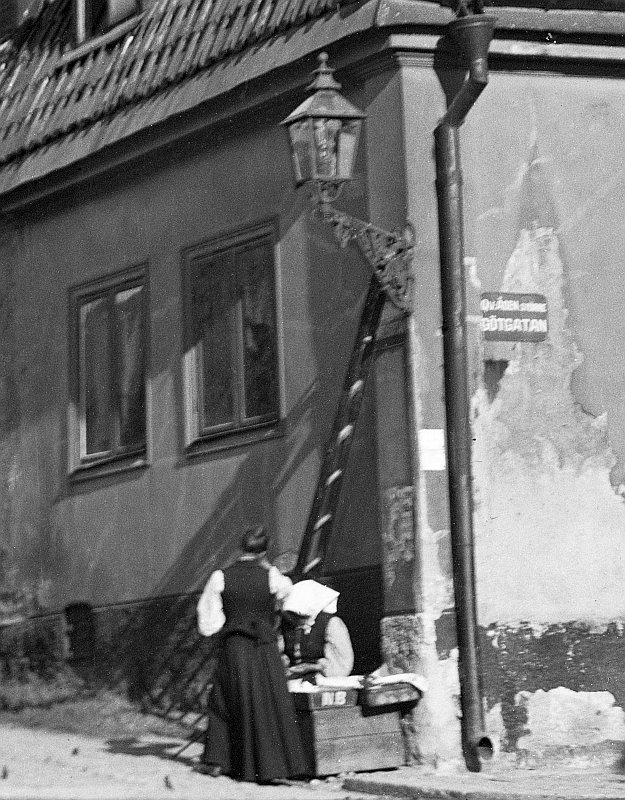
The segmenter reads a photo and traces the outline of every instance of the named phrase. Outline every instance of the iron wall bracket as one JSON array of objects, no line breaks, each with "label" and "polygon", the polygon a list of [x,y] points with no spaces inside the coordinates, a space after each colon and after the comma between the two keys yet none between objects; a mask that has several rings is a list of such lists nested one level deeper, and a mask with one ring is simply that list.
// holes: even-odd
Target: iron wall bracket
[{"label": "iron wall bracket", "polygon": [[383,290],[394,305],[406,313],[412,312],[414,284],[413,260],[414,244],[414,231],[411,223],[406,223],[404,232],[390,232],[335,209],[328,203],[321,203],[319,207],[319,215],[324,222],[332,227],[335,237],[342,248],[346,247],[351,241],[355,241],[374,272]]}]

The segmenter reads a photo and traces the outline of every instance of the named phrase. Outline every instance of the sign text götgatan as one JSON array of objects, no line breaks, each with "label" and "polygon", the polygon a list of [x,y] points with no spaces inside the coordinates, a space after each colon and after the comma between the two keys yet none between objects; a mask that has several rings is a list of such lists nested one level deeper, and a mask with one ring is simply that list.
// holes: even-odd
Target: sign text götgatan
[{"label": "sign text g\u00f6tgatan", "polygon": [[535,294],[496,292],[486,292],[481,295],[480,308],[482,314],[481,321],[481,328],[485,340],[496,341],[538,342],[546,339],[548,331],[547,302],[545,295]]}]

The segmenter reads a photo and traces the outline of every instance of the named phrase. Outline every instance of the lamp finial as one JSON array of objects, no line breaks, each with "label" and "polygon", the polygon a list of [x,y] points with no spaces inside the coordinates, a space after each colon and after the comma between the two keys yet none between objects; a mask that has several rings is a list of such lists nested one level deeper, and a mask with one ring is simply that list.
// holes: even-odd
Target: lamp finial
[{"label": "lamp finial", "polygon": [[341,84],[336,81],[333,76],[334,69],[328,66],[329,55],[325,52],[321,52],[318,56],[319,66],[314,71],[315,78],[308,88],[310,91],[323,90],[335,90],[337,91],[341,89]]}]

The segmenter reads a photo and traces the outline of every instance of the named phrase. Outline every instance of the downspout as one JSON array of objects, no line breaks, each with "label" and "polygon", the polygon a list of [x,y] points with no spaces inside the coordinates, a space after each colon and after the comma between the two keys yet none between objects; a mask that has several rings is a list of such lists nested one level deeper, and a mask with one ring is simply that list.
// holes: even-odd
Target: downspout
[{"label": "downspout", "polygon": [[473,534],[473,507],[471,473],[471,429],[469,413],[468,364],[466,334],[466,304],[462,202],[462,180],[460,164],[459,128],[488,82],[487,52],[493,35],[495,19],[481,13],[456,18],[448,27],[449,34],[456,40],[468,62],[468,73],[463,84],[435,129],[436,183],[438,199],[443,331],[444,368],[451,540],[459,665],[462,751],[468,771],[480,772],[482,760],[492,757],[493,745],[485,730],[479,670]]}]

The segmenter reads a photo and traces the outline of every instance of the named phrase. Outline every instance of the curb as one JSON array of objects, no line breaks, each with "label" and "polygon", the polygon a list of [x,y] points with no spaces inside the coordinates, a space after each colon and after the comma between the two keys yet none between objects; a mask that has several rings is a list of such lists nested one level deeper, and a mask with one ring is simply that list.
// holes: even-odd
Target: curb
[{"label": "curb", "polygon": [[536,785],[524,787],[517,784],[506,789],[502,786],[490,788],[490,786],[461,788],[463,777],[458,777],[456,786],[443,788],[416,781],[408,782],[392,781],[353,776],[345,778],[342,785],[344,790],[379,796],[410,798],[410,800],[625,800],[625,782],[621,793],[615,792],[613,787],[579,789],[576,785],[575,775],[564,776],[572,783],[570,791],[563,790],[562,786],[542,786]]}]

